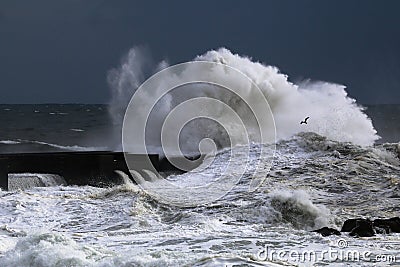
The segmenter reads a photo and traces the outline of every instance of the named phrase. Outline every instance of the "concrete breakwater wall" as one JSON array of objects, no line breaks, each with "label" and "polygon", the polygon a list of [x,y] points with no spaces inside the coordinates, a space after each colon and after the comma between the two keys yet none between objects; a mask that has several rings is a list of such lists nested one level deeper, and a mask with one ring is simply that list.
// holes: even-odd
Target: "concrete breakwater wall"
[{"label": "concrete breakwater wall", "polygon": [[68,185],[82,185],[105,186],[121,183],[121,178],[114,170],[122,171],[131,177],[124,157],[129,161],[130,168],[139,171],[146,167],[150,161],[152,165],[157,171],[180,171],[164,160],[160,160],[157,154],[146,155],[142,154],[125,154],[122,152],[100,151],[86,151],[84,152],[66,152],[44,153],[28,153],[0,154],[0,188],[3,190],[8,190],[9,180],[9,174],[22,173],[37,173],[56,174],[62,176]]}]

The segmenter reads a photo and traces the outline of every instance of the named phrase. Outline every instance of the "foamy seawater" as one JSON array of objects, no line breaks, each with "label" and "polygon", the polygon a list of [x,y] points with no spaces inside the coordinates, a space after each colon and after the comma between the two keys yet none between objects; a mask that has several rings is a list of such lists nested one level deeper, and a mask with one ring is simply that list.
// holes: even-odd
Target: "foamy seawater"
[{"label": "foamy seawater", "polygon": [[[368,266],[375,264],[385,266],[388,262],[380,263],[375,260],[375,255],[390,255],[400,258],[400,234],[380,235],[370,238],[352,238],[347,235],[324,237],[309,231],[325,226],[339,229],[344,220],[357,217],[384,218],[398,216],[400,198],[398,194],[400,178],[399,144],[388,144],[365,148],[347,143],[334,142],[313,133],[302,133],[288,140],[278,142],[271,171],[257,172],[267,178],[255,192],[248,192],[249,176],[244,175],[240,181],[227,195],[215,202],[202,206],[181,208],[156,201],[128,180],[125,184],[109,188],[65,186],[40,187],[21,191],[1,192],[0,243],[0,266],[186,266],[253,266],[297,264],[304,265],[325,264],[338,266],[356,264]],[[347,242],[347,249],[370,252],[369,260],[334,261],[328,258],[311,261],[269,258],[264,255],[262,249],[290,251],[320,251],[337,248],[339,237]],[[226,163],[224,152],[217,155],[213,164],[201,172],[193,171],[172,179],[176,180],[191,176],[208,177]],[[270,164],[270,159],[260,160],[260,166]],[[257,151],[260,145],[253,144],[251,150]],[[263,145],[264,150],[273,146]]]}]

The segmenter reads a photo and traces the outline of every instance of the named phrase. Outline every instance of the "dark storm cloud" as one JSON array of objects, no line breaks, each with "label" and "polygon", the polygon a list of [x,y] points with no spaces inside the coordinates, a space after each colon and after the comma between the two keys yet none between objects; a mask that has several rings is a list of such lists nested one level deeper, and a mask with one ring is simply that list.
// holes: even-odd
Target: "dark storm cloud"
[{"label": "dark storm cloud", "polygon": [[153,57],[160,60],[165,57],[172,63],[186,61],[208,50],[224,46],[239,54],[245,54],[268,64],[276,65],[294,81],[303,78],[331,81],[347,85],[349,93],[363,103],[399,103],[400,95],[400,30],[399,1],[212,1],[149,1],[49,0],[25,1],[5,0],[0,3],[0,78],[1,102],[25,103],[50,102],[108,102],[109,92],[106,80],[107,71],[118,64],[122,55],[135,45],[147,45],[152,52]]}]

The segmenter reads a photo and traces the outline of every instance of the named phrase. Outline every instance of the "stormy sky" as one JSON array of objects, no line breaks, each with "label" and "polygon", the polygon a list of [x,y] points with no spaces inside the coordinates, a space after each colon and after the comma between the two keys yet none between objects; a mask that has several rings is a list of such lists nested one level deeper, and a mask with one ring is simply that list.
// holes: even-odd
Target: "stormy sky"
[{"label": "stormy sky", "polygon": [[346,85],[350,95],[363,104],[390,103],[400,103],[400,1],[353,1],[349,0],[319,1],[300,0],[286,1],[147,1],[118,0],[114,1],[94,0],[0,0],[0,81],[1,103],[107,103],[111,95],[107,83],[107,72],[118,65],[122,57],[131,47],[139,45],[147,47],[156,62],[166,58],[170,64],[187,61],[211,49],[225,47],[236,53],[247,55],[266,64],[278,66],[282,72],[288,74],[291,81],[296,82],[305,79],[330,81]]}]

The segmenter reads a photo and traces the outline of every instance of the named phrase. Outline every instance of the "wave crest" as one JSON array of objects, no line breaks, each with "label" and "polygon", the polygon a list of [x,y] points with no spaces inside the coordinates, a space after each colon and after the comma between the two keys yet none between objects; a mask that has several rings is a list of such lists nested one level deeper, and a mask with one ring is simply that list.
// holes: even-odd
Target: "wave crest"
[{"label": "wave crest", "polygon": [[[286,139],[300,132],[314,132],[335,141],[348,142],[364,146],[372,145],[379,137],[370,120],[361,106],[357,105],[355,100],[349,97],[343,85],[325,82],[316,82],[306,81],[299,84],[294,84],[288,80],[288,76],[280,72],[278,68],[254,61],[248,57],[235,54],[225,48],[220,48],[196,57],[194,61],[202,61],[215,62],[228,65],[238,70],[246,75],[255,83],[265,96],[271,108],[275,122],[277,140]],[[110,85],[113,95],[110,111],[117,125],[122,122],[123,115],[129,100],[143,81],[144,74],[148,68],[148,62],[152,60],[146,59],[138,48],[132,48],[119,68],[111,71],[109,77]],[[149,122],[152,133],[149,139],[150,146],[161,146],[156,134],[162,126],[153,124],[160,124],[172,109],[181,101],[196,97],[205,97],[218,99],[226,103],[241,117],[250,121],[255,118],[249,118],[249,109],[245,102],[237,100],[237,96],[218,87],[206,86],[193,86],[188,90],[184,90],[178,94],[166,97],[157,104],[157,109],[154,114],[155,118]],[[222,133],[219,127],[199,121],[194,130],[182,131],[181,137],[184,143],[190,148],[197,147],[198,141],[207,136],[223,147],[229,145],[228,136]],[[250,98],[254,95],[253,100],[257,101],[256,88],[243,86],[239,89]],[[194,68],[183,71],[191,77],[196,77],[196,73],[201,70]],[[168,65],[163,61],[153,68],[154,72]],[[237,86],[241,86],[239,78],[232,76],[232,85],[238,79]],[[303,119],[309,116],[308,124],[299,124]],[[169,78],[180,80],[178,76]],[[149,100],[153,92],[148,92]],[[274,122],[270,122],[271,129],[272,130]],[[214,75],[225,75],[219,72]],[[235,129],[235,124],[230,126]]]}]

